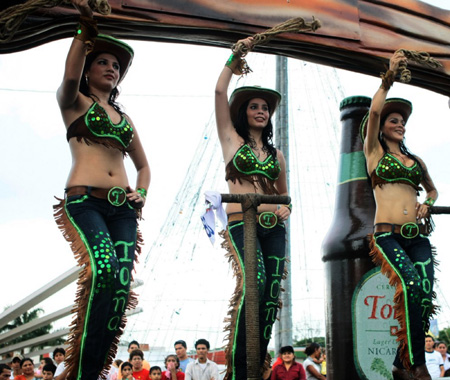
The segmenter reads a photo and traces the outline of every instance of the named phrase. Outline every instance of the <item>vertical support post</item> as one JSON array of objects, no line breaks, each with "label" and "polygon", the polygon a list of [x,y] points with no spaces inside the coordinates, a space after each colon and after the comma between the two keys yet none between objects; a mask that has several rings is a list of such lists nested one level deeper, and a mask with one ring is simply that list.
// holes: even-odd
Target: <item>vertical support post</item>
[{"label": "vertical support post", "polygon": [[245,278],[245,305],[246,331],[247,377],[248,380],[260,380],[260,351],[259,316],[259,300],[257,276],[256,219],[257,204],[249,197],[245,197],[242,202],[242,208],[244,212],[244,243],[245,251],[244,256]]},{"label": "vertical support post", "polygon": [[256,227],[257,207],[261,204],[289,204],[291,200],[290,196],[268,195],[251,193],[247,194],[221,194],[222,202],[233,203],[241,203],[244,216],[244,243],[245,251],[244,256],[245,278],[245,307],[246,329],[247,380],[261,380],[260,367],[260,350],[259,327],[259,297],[257,277],[257,266],[256,243],[257,234]]},{"label": "vertical support post", "polygon": [[[289,122],[288,99],[288,57],[276,56],[276,89],[282,94],[282,99],[277,111],[275,134],[275,141],[277,146],[282,152],[286,161],[286,168],[288,192],[290,192],[290,181]],[[285,291],[281,293],[281,299],[283,307],[279,312],[278,319],[275,323],[275,351],[277,352],[283,346],[292,345],[293,341],[292,336],[292,295],[291,276],[288,276],[281,284]],[[286,234],[287,236],[285,268],[289,274],[291,271],[291,251],[290,246],[291,236],[290,221],[286,221]]]}]

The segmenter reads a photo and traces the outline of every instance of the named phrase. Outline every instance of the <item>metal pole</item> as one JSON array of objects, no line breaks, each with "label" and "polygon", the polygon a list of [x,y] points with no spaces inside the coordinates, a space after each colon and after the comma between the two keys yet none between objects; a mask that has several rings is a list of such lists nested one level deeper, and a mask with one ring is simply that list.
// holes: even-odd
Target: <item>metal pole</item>
[{"label": "metal pole", "polygon": [[259,319],[259,301],[257,277],[256,236],[256,214],[257,208],[261,203],[270,204],[289,204],[291,198],[287,196],[265,195],[252,193],[248,194],[222,194],[222,201],[229,203],[241,203],[244,216],[244,239],[245,253],[244,257],[245,275],[245,309],[246,329],[247,379],[252,380],[261,380],[260,372]]},{"label": "metal pole", "polygon": [[[288,62],[287,57],[276,56],[276,89],[282,94],[282,100],[278,108],[275,127],[275,139],[277,147],[282,151],[286,161],[286,169],[288,192],[290,187],[289,144],[289,132],[288,83]],[[279,313],[279,320],[275,325],[275,350],[277,353],[281,346],[292,345],[292,293],[291,276],[290,275],[283,281],[282,286],[285,290],[281,294],[281,298],[283,306]],[[288,219],[286,223],[286,236],[287,240],[286,249],[286,258],[285,267],[288,273],[291,273],[291,253],[290,244],[291,238],[290,223]]]}]

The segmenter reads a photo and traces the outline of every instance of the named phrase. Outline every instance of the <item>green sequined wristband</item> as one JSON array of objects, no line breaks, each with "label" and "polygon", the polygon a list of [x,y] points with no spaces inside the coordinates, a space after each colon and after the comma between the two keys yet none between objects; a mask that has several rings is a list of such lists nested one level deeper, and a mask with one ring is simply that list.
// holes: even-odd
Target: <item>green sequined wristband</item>
[{"label": "green sequined wristband", "polygon": [[138,188],[136,191],[145,199],[147,195],[147,190],[143,188]]},{"label": "green sequined wristband", "polygon": [[249,67],[245,59],[239,55],[235,53],[232,53],[225,65],[227,67],[236,75],[243,75],[247,74],[252,71]]},{"label": "green sequined wristband", "polygon": [[284,205],[285,207],[289,209],[290,213],[292,213],[292,203],[288,204],[290,205]]},{"label": "green sequined wristband", "polygon": [[93,50],[94,43],[96,38],[98,34],[97,25],[97,21],[89,17],[81,16],[80,17],[79,23],[76,30],[74,38],[80,40],[85,44],[86,48],[86,55]]},{"label": "green sequined wristband", "polygon": [[426,199],[424,203],[425,205],[429,206],[433,206],[435,202],[435,199],[434,199],[430,197],[431,198]]}]

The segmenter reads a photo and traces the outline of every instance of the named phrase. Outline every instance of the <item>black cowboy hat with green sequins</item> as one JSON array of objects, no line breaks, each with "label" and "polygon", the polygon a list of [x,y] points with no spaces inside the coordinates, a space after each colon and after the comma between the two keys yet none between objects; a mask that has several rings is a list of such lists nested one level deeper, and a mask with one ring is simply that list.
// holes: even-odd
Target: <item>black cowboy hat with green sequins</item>
[{"label": "black cowboy hat with green sequins", "polygon": [[[386,100],[380,115],[380,120],[382,120],[387,116],[392,113],[397,113],[401,114],[403,118],[405,123],[406,123],[410,116],[412,112],[412,103],[406,99],[400,98],[390,98]],[[369,112],[367,112],[362,121],[360,127],[360,136],[364,144],[367,131],[367,127],[369,115],[370,110]]]},{"label": "black cowboy hat with green sequins", "polygon": [[113,37],[103,34],[99,34],[96,38],[94,43],[93,50],[87,55],[87,60],[89,60],[89,56],[93,56],[97,55],[101,53],[108,53],[114,55],[117,59],[119,63],[120,67],[120,77],[119,82],[122,81],[131,65],[134,56],[134,52],[132,48],[127,44]]},{"label": "black cowboy hat with green sequins", "polygon": [[239,110],[243,103],[247,101],[255,98],[259,98],[264,99],[267,103],[269,107],[269,113],[271,117],[275,111],[281,100],[281,94],[277,91],[271,89],[265,88],[258,86],[245,86],[235,89],[230,97],[229,103],[231,120],[235,125],[238,118],[238,114]]}]

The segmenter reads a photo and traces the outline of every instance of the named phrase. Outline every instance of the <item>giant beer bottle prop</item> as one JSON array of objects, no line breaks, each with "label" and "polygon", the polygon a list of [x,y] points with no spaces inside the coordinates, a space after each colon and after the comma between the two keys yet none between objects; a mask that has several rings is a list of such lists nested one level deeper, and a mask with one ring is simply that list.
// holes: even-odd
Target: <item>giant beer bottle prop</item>
[{"label": "giant beer bottle prop", "polygon": [[368,254],[369,250],[367,235],[372,232],[375,209],[375,204],[370,184],[367,177],[363,152],[362,142],[359,135],[359,127],[362,119],[370,107],[371,99],[367,97],[356,96],[345,98],[340,104],[342,131],[342,135],[340,155],[340,164],[333,221],[323,244],[323,260],[325,264],[326,292],[326,330],[327,352],[327,380],[351,380],[364,378],[359,375],[353,359],[354,353],[354,347],[352,317],[352,299],[354,291],[362,277],[374,267]]}]

